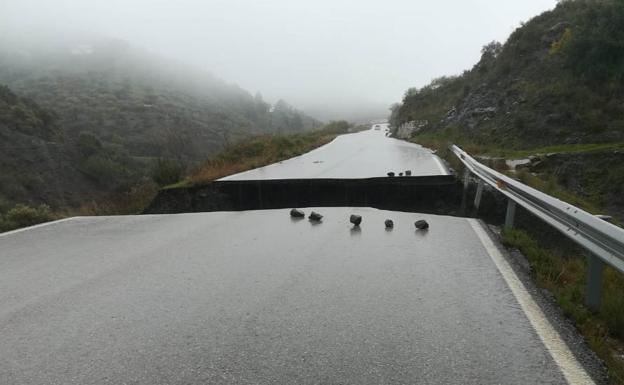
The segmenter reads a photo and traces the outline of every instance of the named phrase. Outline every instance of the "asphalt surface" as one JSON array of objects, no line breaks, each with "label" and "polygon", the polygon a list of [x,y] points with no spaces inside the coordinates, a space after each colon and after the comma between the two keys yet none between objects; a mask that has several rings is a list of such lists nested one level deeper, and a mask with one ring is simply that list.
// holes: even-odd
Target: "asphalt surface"
[{"label": "asphalt surface", "polygon": [[[383,211],[367,208],[317,208],[325,216],[322,223],[291,219],[287,210],[80,218],[0,236],[0,384],[449,384],[562,384],[566,381],[467,219]],[[363,215],[362,228],[354,229],[348,221],[351,213]],[[431,226],[428,231],[416,231],[413,222],[425,218]],[[386,231],[383,220],[394,219],[394,230]]]},{"label": "asphalt surface", "polygon": [[396,139],[386,137],[387,124],[380,124],[377,129],[373,126],[370,130],[339,136],[331,142],[303,155],[278,163],[225,177],[219,180],[254,180],[277,179],[316,179],[321,178],[354,179],[378,177],[386,177],[388,172],[393,172],[397,175],[410,169],[413,176],[448,175],[448,170],[436,155],[430,150],[419,145]]}]

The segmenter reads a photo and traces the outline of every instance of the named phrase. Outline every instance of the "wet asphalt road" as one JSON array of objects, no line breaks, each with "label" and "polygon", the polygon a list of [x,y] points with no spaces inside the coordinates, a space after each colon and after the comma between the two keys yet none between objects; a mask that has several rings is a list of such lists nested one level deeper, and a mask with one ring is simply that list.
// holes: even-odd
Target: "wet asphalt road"
[{"label": "wet asphalt road", "polygon": [[[0,237],[0,384],[449,384],[564,384],[565,380],[466,219],[382,211],[373,209],[319,208],[325,216],[322,224],[292,220],[286,210],[113,217],[78,218]],[[350,213],[363,215],[361,229],[355,231],[347,221]],[[414,220],[424,218],[432,225],[428,232],[415,232]],[[386,232],[383,223],[386,218],[394,219],[395,229]]]},{"label": "wet asphalt road", "polygon": [[366,131],[339,136],[332,142],[300,156],[278,163],[225,177],[220,180],[304,179],[328,178],[345,179],[353,179],[379,177],[385,177],[390,170],[396,174],[410,170],[414,176],[447,175],[448,171],[439,158],[429,150],[419,145],[391,138],[386,137],[387,124],[380,124],[378,129],[372,128]]}]

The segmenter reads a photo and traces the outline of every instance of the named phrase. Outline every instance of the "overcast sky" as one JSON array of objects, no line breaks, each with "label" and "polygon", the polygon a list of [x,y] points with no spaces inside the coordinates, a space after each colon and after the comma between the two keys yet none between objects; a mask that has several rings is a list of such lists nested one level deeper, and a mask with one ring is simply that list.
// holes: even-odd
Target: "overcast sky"
[{"label": "overcast sky", "polygon": [[332,105],[347,107],[376,104],[383,106],[399,101],[408,87],[425,85],[434,77],[459,73],[469,68],[479,59],[481,46],[493,40],[504,41],[521,22],[555,6],[556,0],[388,0],[380,1],[358,0],[320,0],[308,1],[286,0],[0,0],[0,22],[7,28],[69,28],[93,32],[123,39],[140,46],[206,69],[229,82],[236,83],[253,93],[259,90],[269,102],[282,97],[303,110]]}]

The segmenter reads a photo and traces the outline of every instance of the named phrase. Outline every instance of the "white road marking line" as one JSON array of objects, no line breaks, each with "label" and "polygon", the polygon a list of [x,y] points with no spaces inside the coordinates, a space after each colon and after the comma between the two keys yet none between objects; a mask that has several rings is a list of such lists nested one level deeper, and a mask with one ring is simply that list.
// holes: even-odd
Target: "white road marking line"
[{"label": "white road marking line", "polygon": [[442,174],[443,175],[447,175],[449,174],[447,169],[443,164],[439,157],[436,155],[432,155],[438,166]]},{"label": "white road marking line", "polygon": [[575,357],[558,333],[550,323],[532,297],[494,243],[479,220],[473,219],[467,219],[499,271],[546,348],[562,372],[567,382],[572,385],[581,384],[594,384],[594,382]]},{"label": "white road marking line", "polygon": [[76,216],[74,217],[70,217],[57,220],[43,223],[27,227],[14,230],[2,233],[0,233],[0,237],[16,234],[17,233],[26,231],[42,227],[67,221],[79,218],[81,218],[80,216]]}]

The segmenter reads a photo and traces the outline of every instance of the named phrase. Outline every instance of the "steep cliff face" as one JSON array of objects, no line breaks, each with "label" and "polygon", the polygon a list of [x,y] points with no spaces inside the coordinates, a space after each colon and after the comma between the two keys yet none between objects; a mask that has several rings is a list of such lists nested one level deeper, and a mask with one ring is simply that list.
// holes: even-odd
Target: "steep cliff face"
[{"label": "steep cliff face", "polygon": [[537,16],[516,30],[504,45],[494,42],[483,47],[481,60],[471,69],[458,76],[438,78],[425,88],[408,90],[401,104],[394,105],[391,121],[395,129],[412,121],[427,123],[414,130],[414,134],[444,137],[455,141],[494,145],[509,148],[528,148],[567,143],[595,143],[624,141],[624,2],[617,0],[573,0],[560,2],[555,9]]}]

